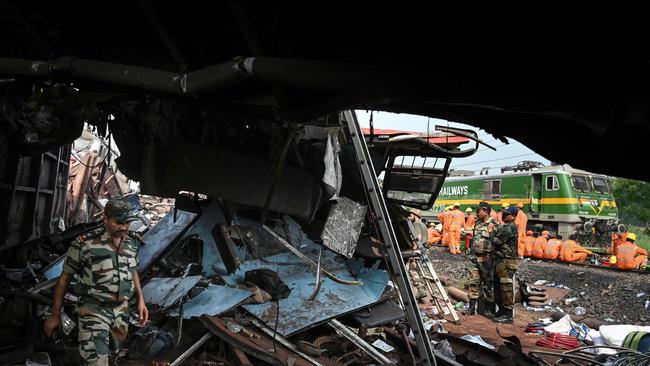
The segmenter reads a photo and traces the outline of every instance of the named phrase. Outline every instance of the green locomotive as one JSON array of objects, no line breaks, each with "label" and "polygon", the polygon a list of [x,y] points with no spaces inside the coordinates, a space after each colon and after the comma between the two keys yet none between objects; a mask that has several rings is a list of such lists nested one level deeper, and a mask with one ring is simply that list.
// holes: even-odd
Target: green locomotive
[{"label": "green locomotive", "polygon": [[452,177],[446,179],[431,210],[423,212],[423,216],[437,221],[436,213],[444,210],[446,206],[459,202],[463,211],[468,207],[476,207],[480,201],[486,201],[496,209],[506,202],[512,205],[522,203],[528,218],[528,228],[538,231],[549,230],[567,239],[575,233],[581,242],[593,244],[607,242],[611,231],[624,231],[625,227],[618,224],[618,212],[615,200],[612,194],[608,177],[571,168],[567,165],[555,165],[540,168],[495,175],[487,175]]}]

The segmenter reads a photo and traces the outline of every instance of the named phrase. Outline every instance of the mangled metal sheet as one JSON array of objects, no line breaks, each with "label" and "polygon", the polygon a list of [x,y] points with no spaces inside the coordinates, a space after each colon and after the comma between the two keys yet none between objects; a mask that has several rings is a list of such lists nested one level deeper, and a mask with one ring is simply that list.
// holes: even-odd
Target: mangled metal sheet
[{"label": "mangled metal sheet", "polygon": [[195,218],[196,214],[180,210],[176,210],[176,219],[174,222],[174,210],[170,210],[164,218],[155,226],[144,235],[142,239],[144,244],[140,248],[138,253],[139,267],[139,272],[145,272],[151,264],[153,264],[164,250],[178,237]]},{"label": "mangled metal sheet", "polygon": [[48,280],[55,279],[53,278],[58,278],[61,274],[62,273],[65,260],[66,256],[64,255],[59,258],[46,267],[43,271],[43,273],[47,279]]},{"label": "mangled metal sheet", "polygon": [[198,275],[194,276],[171,278],[151,278],[142,288],[143,295],[146,303],[157,305],[162,309],[166,309],[172,306],[180,300],[184,296],[201,280],[202,276]]},{"label": "mangled metal sheet", "polygon": [[[365,307],[378,301],[388,282],[388,273],[383,270],[368,268],[359,269],[356,278],[351,274],[345,261],[334,253],[329,251],[324,251],[322,259],[322,266],[340,278],[346,280],[360,280],[364,285],[345,285],[337,283],[328,278],[324,279],[319,292],[312,302],[308,300],[316,284],[315,280],[316,276],[314,269],[291,253],[281,253],[268,257],[263,260],[255,260],[243,263],[235,274],[223,278],[231,285],[243,283],[245,272],[254,269],[265,268],[278,272],[283,282],[291,288],[291,292],[288,297],[279,301],[279,320],[276,327],[275,322],[278,307],[275,302],[271,302],[260,304],[249,304],[242,306],[248,311],[272,328],[276,328],[278,333],[284,336],[290,335],[336,317]],[[308,240],[301,252],[316,261],[320,247]]]},{"label": "mangled metal sheet", "polygon": [[333,204],[325,224],[321,237],[325,246],[349,258],[351,258],[354,253],[363,224],[367,207],[345,197],[339,197],[337,203]]},{"label": "mangled metal sheet", "polygon": [[[195,297],[187,301],[183,306],[183,318],[186,319],[203,315],[216,316],[238,305],[252,294],[250,291],[236,288],[211,284],[205,290]],[[179,310],[175,309],[168,313],[172,316],[179,316]]]}]

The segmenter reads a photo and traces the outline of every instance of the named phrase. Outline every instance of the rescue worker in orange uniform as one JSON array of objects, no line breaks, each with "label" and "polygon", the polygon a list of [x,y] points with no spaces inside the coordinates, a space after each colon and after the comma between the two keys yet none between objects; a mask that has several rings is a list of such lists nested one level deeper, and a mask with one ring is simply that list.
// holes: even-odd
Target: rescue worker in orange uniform
[{"label": "rescue worker in orange uniform", "polygon": [[533,257],[537,259],[544,259],[544,255],[547,243],[547,240],[549,236],[549,232],[545,230],[544,230],[540,236],[536,238],[533,245],[532,256]]},{"label": "rescue worker in orange uniform", "polygon": [[473,211],[471,207],[469,207],[465,210],[466,216],[464,226],[465,230],[469,231],[473,231],[474,228],[476,223],[476,219],[474,215],[473,216]]},{"label": "rescue worker in orange uniform", "polygon": [[621,269],[627,270],[639,268],[647,263],[648,253],[645,249],[641,248],[635,244],[636,240],[636,234],[629,232],[627,232],[626,242],[618,246],[616,255],[617,259],[616,266]]},{"label": "rescue worker in orange uniform", "polygon": [[437,216],[442,226],[442,238],[441,242],[443,246],[449,246],[449,227],[451,223],[451,219],[450,215],[451,207],[447,206],[444,211],[439,213]]},{"label": "rescue worker in orange uniform", "polygon": [[607,253],[616,255],[618,246],[622,244],[626,243],[626,241],[628,233],[626,232],[624,233],[612,233],[611,237],[612,239],[612,244],[611,246],[607,248]]},{"label": "rescue worker in orange uniform", "polygon": [[566,262],[581,262],[585,260],[588,256],[593,254],[592,252],[584,248],[577,243],[573,239],[569,239],[564,242],[561,247],[559,255],[559,259]]},{"label": "rescue worker in orange uniform", "polygon": [[496,215],[496,219],[498,224],[503,225],[504,223],[502,219],[503,213],[504,210],[510,207],[510,204],[506,202],[504,202],[503,204],[502,202],[501,208],[497,214]]},{"label": "rescue worker in orange uniform", "polygon": [[468,207],[465,211],[466,215],[465,222],[463,226],[463,230],[461,232],[461,239],[463,239],[464,237],[466,255],[470,253],[471,241],[472,243],[474,229],[476,224],[476,219],[474,215],[473,216],[473,211],[471,207]]},{"label": "rescue worker in orange uniform", "polygon": [[514,221],[518,229],[518,256],[522,259],[524,254],[525,248],[525,244],[527,221],[527,216],[523,210],[523,203],[518,203],[517,206],[518,211]]},{"label": "rescue worker in orange uniform", "polygon": [[435,225],[432,221],[429,225],[428,230],[428,241],[429,245],[435,245],[439,244],[442,238],[442,234],[441,232],[442,228],[442,224]]},{"label": "rescue worker in orange uniform", "polygon": [[544,259],[550,260],[554,260],[558,259],[560,251],[560,250],[562,246],[561,236],[556,237],[558,238],[552,238],[547,241],[546,247],[544,253]]},{"label": "rescue worker in orange uniform", "polygon": [[465,222],[465,215],[460,209],[460,203],[455,201],[452,211],[450,211],[449,241],[449,245],[450,253],[455,254],[460,254],[460,240],[461,230]]},{"label": "rescue worker in orange uniform", "polygon": [[531,257],[533,252],[534,243],[536,238],[533,235],[533,231],[529,230],[526,233],[525,243],[524,250],[524,256],[527,257]]}]

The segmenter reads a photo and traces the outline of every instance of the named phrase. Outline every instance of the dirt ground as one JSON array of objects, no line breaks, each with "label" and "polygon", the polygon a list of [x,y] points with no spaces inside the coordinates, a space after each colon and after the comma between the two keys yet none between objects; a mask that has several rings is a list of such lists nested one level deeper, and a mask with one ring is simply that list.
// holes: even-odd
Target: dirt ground
[{"label": "dirt ground", "polygon": [[[580,306],[586,309],[588,315],[607,323],[618,324],[635,324],[650,325],[650,307],[645,310],[645,302],[650,299],[650,274],[634,272],[624,272],[544,261],[530,260],[522,260],[517,276],[530,284],[541,279],[559,285],[563,285],[569,288],[568,293],[558,306],[571,315],[575,307]],[[467,282],[466,270],[470,264],[467,255],[451,255],[445,248],[435,247],[430,250],[430,257],[434,268],[439,275],[448,277],[456,287],[466,290],[465,286]],[[565,299],[574,297],[578,299],[568,305],[564,303]]]},{"label": "dirt ground", "polygon": [[[606,324],[650,324],[650,309],[646,310],[644,306],[646,300],[650,300],[650,284],[648,275],[641,273],[628,273],[580,266],[530,260],[523,260],[517,275],[529,284],[539,280],[546,280],[550,283],[567,286],[568,290],[552,288],[552,292],[557,299],[557,305],[575,320],[581,321],[579,317],[573,315],[574,307],[581,306],[586,309],[588,317]],[[498,333],[504,336],[516,335],[521,341],[525,352],[540,348],[534,345],[540,335],[524,333],[528,323],[538,321],[542,318],[550,317],[552,313],[527,311],[521,304],[516,304],[514,324],[497,324],[480,315],[470,316],[460,313],[461,320],[459,324],[449,322],[444,324],[445,329],[454,335],[461,336],[466,334],[479,335],[488,343],[497,346],[504,342]],[[467,277],[466,273],[469,263],[467,255],[452,255],[444,248],[436,247],[431,249],[430,256],[434,268],[439,275],[448,277],[453,285],[466,291]],[[565,299],[578,298],[569,304],[565,304]],[[644,291],[647,295],[636,296]]]}]

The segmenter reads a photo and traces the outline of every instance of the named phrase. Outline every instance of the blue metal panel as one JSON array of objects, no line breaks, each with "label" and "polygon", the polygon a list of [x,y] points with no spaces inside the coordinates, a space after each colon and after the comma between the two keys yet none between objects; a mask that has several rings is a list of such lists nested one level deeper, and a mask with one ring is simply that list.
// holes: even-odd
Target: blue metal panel
[{"label": "blue metal panel", "polygon": [[178,300],[184,296],[201,280],[202,276],[198,275],[199,276],[189,276],[185,278],[180,277],[174,278],[151,278],[142,288],[143,295],[147,304],[151,304],[158,305],[160,308],[165,309],[175,304]]},{"label": "blue metal panel", "polygon": [[[252,294],[250,291],[223,286],[215,285],[210,284],[201,294],[187,301],[183,306],[183,318],[187,319],[204,315],[216,316],[238,305]],[[177,308],[168,313],[172,316],[178,316],[179,312]]]},{"label": "blue metal panel", "polygon": [[[255,260],[243,263],[237,272],[223,278],[231,285],[244,283],[245,272],[254,269],[265,268],[278,272],[282,280],[291,290],[290,296],[279,301],[279,319],[277,330],[280,335],[287,336],[311,327],[328,320],[370,305],[378,301],[387,284],[389,277],[387,271],[370,268],[361,268],[357,265],[358,277],[353,277],[347,267],[345,260],[328,250],[323,251],[322,266],[343,280],[361,280],[364,284],[360,286],[338,284],[328,278],[324,278],[320,291],[313,301],[307,300],[315,286],[315,270],[291,253],[281,253],[268,257],[263,261]],[[270,328],[275,328],[275,321],[277,310],[275,302],[260,304],[250,304],[242,306],[249,312],[267,324]],[[307,239],[304,247],[299,250],[316,261],[320,247]]]},{"label": "blue metal panel", "polygon": [[176,222],[174,222],[174,211],[172,208],[161,221],[143,236],[144,245],[141,246],[138,255],[140,273],[147,271],[148,267],[156,261],[160,255],[178,236],[192,221],[195,218],[196,214],[180,210],[177,210]]}]

